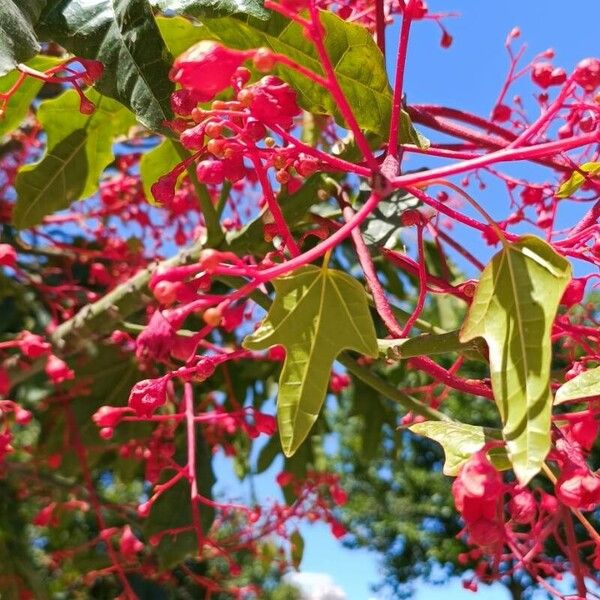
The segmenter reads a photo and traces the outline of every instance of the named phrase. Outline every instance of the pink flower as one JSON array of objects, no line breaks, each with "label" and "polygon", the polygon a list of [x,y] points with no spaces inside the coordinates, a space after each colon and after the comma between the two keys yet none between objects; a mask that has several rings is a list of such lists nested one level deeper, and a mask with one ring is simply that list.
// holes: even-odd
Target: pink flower
[{"label": "pink flower", "polygon": [[103,428],[114,428],[122,419],[122,418],[132,411],[130,407],[122,407],[102,406],[96,411],[92,417],[92,419],[97,426]]},{"label": "pink flower", "polygon": [[166,400],[166,387],[169,379],[168,375],[157,379],[149,379],[143,380],[135,384],[130,393],[128,404],[131,409],[133,409],[138,417],[150,417],[156,409],[165,404]]},{"label": "pink flower", "polygon": [[9,391],[11,386],[10,379],[8,373],[5,369],[0,368],[0,396],[6,396]]},{"label": "pink flower", "polygon": [[237,69],[249,55],[247,53],[228,49],[213,41],[203,40],[189,49],[175,60],[170,76],[172,80],[186,88],[195,90],[198,94],[198,99],[204,101],[212,100],[216,95],[230,86],[232,77]]},{"label": "pink flower", "polygon": [[54,355],[50,355],[45,366],[45,371],[47,375],[54,384],[59,384],[68,380],[74,379],[74,373],[63,360]]},{"label": "pink flower", "polygon": [[596,58],[586,58],[579,62],[576,67],[574,75],[575,75],[575,81],[587,91],[590,92],[594,91],[600,84],[600,59]]},{"label": "pink flower", "polygon": [[563,471],[556,484],[556,496],[564,505],[584,511],[589,511],[595,509],[600,503],[600,477],[596,474],[583,467],[567,467]]},{"label": "pink flower", "polygon": [[290,129],[293,124],[293,118],[300,114],[301,110],[297,104],[296,93],[290,86],[277,77],[273,76],[265,76],[260,81],[245,89],[251,92],[250,110],[255,118],[268,124],[272,123],[280,126],[285,129]]},{"label": "pink flower", "polygon": [[167,358],[175,342],[176,336],[176,332],[169,320],[165,317],[161,311],[155,311],[145,329],[138,336],[136,340],[136,356],[139,358],[149,358],[159,360],[163,360]]},{"label": "pink flower", "polygon": [[15,249],[9,244],[2,243],[0,246],[0,266],[9,267],[13,268],[16,264],[17,254]]},{"label": "pink flower", "polygon": [[534,495],[527,489],[523,489],[516,492],[513,496],[509,504],[509,509],[511,517],[516,523],[525,524],[530,523],[535,519],[537,511],[537,506]]},{"label": "pink flower", "polygon": [[134,534],[129,525],[126,525],[123,530],[120,540],[120,550],[124,557],[129,559],[134,558],[136,554],[140,552],[144,549],[144,545]]},{"label": "pink flower", "polygon": [[21,352],[28,358],[34,359],[49,353],[51,347],[49,343],[43,340],[41,336],[25,331],[20,336],[19,344]]}]

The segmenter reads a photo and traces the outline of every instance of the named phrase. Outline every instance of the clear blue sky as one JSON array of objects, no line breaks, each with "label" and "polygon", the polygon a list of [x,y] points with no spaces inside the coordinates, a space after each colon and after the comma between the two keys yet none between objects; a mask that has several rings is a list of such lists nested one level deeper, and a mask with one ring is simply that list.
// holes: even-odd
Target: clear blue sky
[{"label": "clear blue sky", "polygon": [[[459,17],[446,20],[446,25],[455,40],[449,51],[439,47],[440,32],[436,25],[428,22],[417,23],[412,32],[405,89],[410,103],[433,103],[463,108],[487,116],[493,106],[509,62],[503,46],[507,33],[517,24],[522,30],[521,40],[527,42],[529,58],[551,46],[556,52],[555,63],[569,70],[582,58],[600,54],[600,44],[598,36],[598,0],[584,0],[570,4],[560,0],[429,0],[429,8],[436,12],[460,12]],[[326,526],[308,526],[303,529],[306,545],[302,571],[328,573],[345,590],[348,600],[367,600],[378,597],[370,592],[369,584],[377,581],[377,557],[365,551],[349,551],[334,540]],[[443,592],[445,600],[461,600],[475,597],[456,583],[443,587],[418,586],[417,600],[428,600]],[[482,589],[479,594],[489,600],[504,600],[509,597],[502,588]],[[268,476],[260,482],[261,492],[266,495],[277,493]],[[396,26],[389,29],[388,48],[394,50],[399,30]],[[524,101],[533,94],[533,87],[523,86]],[[231,480],[226,475],[221,481],[221,490]],[[577,219],[576,214],[562,215],[565,220]],[[412,159],[409,166],[419,166],[418,160]],[[496,199],[504,207],[504,197]]]}]

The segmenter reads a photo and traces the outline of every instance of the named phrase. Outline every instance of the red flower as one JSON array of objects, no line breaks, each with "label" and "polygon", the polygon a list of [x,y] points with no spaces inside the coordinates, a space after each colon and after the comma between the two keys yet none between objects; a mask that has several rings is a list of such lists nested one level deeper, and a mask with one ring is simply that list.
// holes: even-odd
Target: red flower
[{"label": "red flower", "polygon": [[527,489],[523,489],[516,492],[513,496],[509,504],[509,509],[511,517],[516,523],[525,524],[532,522],[535,519],[537,511],[537,506],[534,495]]},{"label": "red flower", "polygon": [[194,89],[198,94],[198,99],[204,101],[212,100],[216,95],[230,86],[232,77],[237,69],[249,55],[247,53],[228,49],[213,41],[203,40],[189,49],[175,60],[170,76],[173,81],[180,84],[185,88]]},{"label": "red flower", "polygon": [[145,329],[138,336],[136,340],[136,356],[139,358],[150,358],[158,360],[165,360],[169,355],[170,351],[174,344],[176,337],[176,332],[169,320],[165,317],[161,311],[155,311]]},{"label": "red flower", "polygon": [[575,81],[587,91],[590,92],[594,91],[600,84],[600,59],[596,58],[586,58],[579,62],[576,67],[574,75],[575,75]]},{"label": "red flower", "polygon": [[97,426],[103,428],[114,428],[122,419],[125,415],[131,412],[131,407],[122,407],[102,406],[96,411],[92,417],[92,419]]},{"label": "red flower", "polygon": [[571,466],[564,469],[559,479],[556,484],[556,496],[564,505],[584,511],[589,511],[595,509],[600,503],[600,477],[585,467],[577,466]]},{"label": "red flower", "polygon": [[274,76],[266,76],[254,85],[247,88],[251,93],[250,110],[254,117],[263,122],[278,125],[285,129],[290,129],[293,124],[293,117],[297,116],[301,111],[296,100],[296,92],[287,84],[280,79]]},{"label": "red flower", "polygon": [[45,366],[45,371],[47,375],[54,384],[59,384],[63,382],[74,378],[74,373],[63,360],[54,355],[50,355]]},{"label": "red flower", "polygon": [[0,266],[10,267],[14,267],[16,264],[17,254],[14,248],[10,244],[6,244],[2,243],[0,246]]},{"label": "red flower", "polygon": [[120,540],[120,550],[125,558],[133,558],[138,553],[144,549],[144,545],[134,534],[129,525],[126,525],[123,530]]},{"label": "red flower", "polygon": [[25,331],[21,333],[19,345],[22,353],[28,358],[34,359],[49,353],[51,347],[49,343],[43,340],[41,336]]},{"label": "red flower", "polygon": [[130,393],[128,404],[131,409],[133,409],[138,417],[150,417],[156,409],[165,404],[166,400],[166,388],[169,378],[165,376],[157,379],[149,379],[143,380],[135,384]]}]

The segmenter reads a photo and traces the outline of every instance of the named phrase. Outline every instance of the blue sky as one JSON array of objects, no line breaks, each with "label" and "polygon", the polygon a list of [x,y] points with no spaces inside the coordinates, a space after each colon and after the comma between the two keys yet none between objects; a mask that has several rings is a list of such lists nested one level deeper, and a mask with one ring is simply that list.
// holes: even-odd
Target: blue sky
[{"label": "blue sky", "polygon": [[[600,54],[597,30],[598,0],[586,0],[570,4],[557,0],[429,0],[429,8],[435,12],[459,12],[461,16],[444,21],[455,41],[450,49],[444,50],[439,45],[440,32],[436,25],[428,22],[417,23],[412,31],[405,87],[410,103],[443,104],[468,110],[486,116],[493,106],[509,63],[503,45],[508,32],[517,24],[522,29],[521,41],[528,44],[528,58],[550,47],[556,51],[555,64],[570,69],[582,58]],[[306,543],[302,571],[328,574],[345,592],[347,600],[369,600],[378,596],[370,591],[369,585],[378,581],[377,565],[378,557],[366,551],[349,551],[331,536],[328,527],[321,525],[306,526],[302,532]],[[441,588],[419,585],[416,600],[427,600],[442,592],[448,600],[474,598],[473,594],[462,589],[460,581]],[[492,192],[503,189],[490,187],[486,195],[494,205],[486,206],[493,214],[496,209],[502,215],[506,205],[503,197],[494,198]],[[501,586],[479,592],[488,600],[505,600],[509,596]],[[391,71],[398,30],[397,25],[389,29],[388,42]],[[261,481],[260,488],[266,497],[277,492],[268,475]],[[528,102],[535,89],[529,84],[521,86],[524,102]],[[578,215],[572,212],[561,217],[566,224],[577,220]],[[418,158],[411,158],[406,168],[421,166]],[[219,488],[227,487],[228,477],[222,477]]]}]

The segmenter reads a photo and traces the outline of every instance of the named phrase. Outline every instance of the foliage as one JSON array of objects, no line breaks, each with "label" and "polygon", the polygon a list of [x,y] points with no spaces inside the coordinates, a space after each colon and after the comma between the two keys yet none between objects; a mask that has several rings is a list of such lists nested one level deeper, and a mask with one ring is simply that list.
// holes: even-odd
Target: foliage
[{"label": "foliage", "polygon": [[[561,598],[553,580],[570,572],[577,597],[585,598],[598,579],[600,540],[593,515],[600,504],[600,478],[594,447],[599,427],[598,314],[585,289],[599,264],[597,195],[600,59],[583,59],[570,74],[538,57],[522,68],[514,30],[506,41],[512,64],[490,119],[441,105],[407,105],[403,77],[412,22],[433,21],[442,27],[444,48],[453,39],[422,0],[334,2],[330,0],[134,0],[9,2],[0,7],[0,488],[0,596],[10,598],[292,598],[298,594],[280,581],[285,571],[302,566],[302,523],[323,520],[336,537],[386,553],[386,582],[400,596],[412,578],[463,573],[465,587],[502,580],[516,596],[537,586]],[[529,117],[518,100],[510,106],[504,98],[516,79],[530,73],[540,114]],[[508,189],[504,219],[493,221],[486,210],[485,177]],[[396,14],[401,21],[393,86],[386,71],[385,29]],[[220,460],[229,460],[244,490],[235,498],[215,492]],[[514,178],[502,165],[520,162],[547,169],[543,183]],[[577,223],[557,221],[557,206],[592,201],[592,207]],[[255,478],[277,484],[282,493],[268,502],[257,495]],[[404,157],[417,154],[423,168],[406,172]],[[461,244],[466,230],[480,237],[480,246]],[[468,191],[473,181],[482,183],[475,199]],[[428,126],[431,141],[416,130]]]}]

